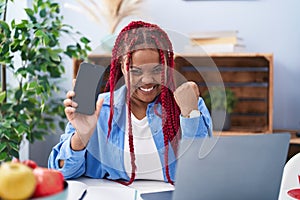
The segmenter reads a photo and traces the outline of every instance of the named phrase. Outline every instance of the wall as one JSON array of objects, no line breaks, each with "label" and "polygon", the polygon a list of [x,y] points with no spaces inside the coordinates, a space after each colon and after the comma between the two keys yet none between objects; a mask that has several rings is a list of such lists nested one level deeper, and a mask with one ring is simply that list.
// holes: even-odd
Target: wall
[{"label": "wall", "polygon": [[[141,10],[143,14],[143,17],[127,18],[118,27],[117,32],[132,19],[142,19],[157,23],[164,28],[186,34],[197,31],[222,30],[239,30],[239,36],[243,38],[249,52],[274,53],[274,129],[300,129],[300,108],[299,104],[300,92],[299,88],[300,84],[300,60],[298,57],[300,54],[300,13],[295,10],[300,7],[300,1],[296,0],[264,0],[242,1],[194,1],[172,0],[146,0]],[[91,39],[93,49],[97,48],[102,38],[108,34],[106,23],[99,25],[82,13],[77,12],[65,6],[62,8],[65,18],[65,22],[72,25],[78,30]],[[31,147],[31,157],[43,159],[43,162],[46,162],[44,157],[53,145],[49,140],[54,143],[58,142],[59,133],[55,136],[48,140],[46,147],[41,141]],[[66,60],[68,67],[66,76],[69,80],[65,84],[66,89],[71,89],[72,63],[70,60]],[[62,5],[75,4],[75,1],[67,0],[60,0]],[[45,154],[40,157],[41,151],[36,151],[43,146]]]}]

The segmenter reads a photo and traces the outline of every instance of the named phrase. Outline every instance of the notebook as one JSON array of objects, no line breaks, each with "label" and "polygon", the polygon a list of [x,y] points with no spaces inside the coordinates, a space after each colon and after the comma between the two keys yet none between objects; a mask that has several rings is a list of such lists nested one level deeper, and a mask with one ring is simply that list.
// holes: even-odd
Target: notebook
[{"label": "notebook", "polygon": [[162,192],[141,194],[142,199],[147,200],[157,199],[164,200],[180,200],[184,199],[195,200],[211,200],[228,199],[233,200],[237,199],[250,200],[256,199],[273,200],[278,198],[283,170],[287,157],[290,137],[290,133],[277,133],[275,134],[258,134],[238,136],[222,136],[209,138],[189,139],[183,139],[180,144],[179,153],[179,157],[176,174],[175,190]]}]

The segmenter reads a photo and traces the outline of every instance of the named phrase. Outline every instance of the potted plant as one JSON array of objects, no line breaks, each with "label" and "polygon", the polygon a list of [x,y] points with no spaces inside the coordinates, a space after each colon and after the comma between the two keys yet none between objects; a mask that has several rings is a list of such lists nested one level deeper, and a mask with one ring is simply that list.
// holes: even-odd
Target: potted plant
[{"label": "potted plant", "polygon": [[229,88],[215,87],[211,87],[210,89],[205,91],[203,95],[204,100],[212,116],[214,130],[229,130],[231,126],[231,123],[230,116],[237,102],[237,99],[234,92]]},{"label": "potted plant", "polygon": [[[91,50],[89,46],[89,40],[81,35],[79,32],[75,32],[71,26],[63,23],[63,18],[60,12],[60,5],[50,0],[33,0],[32,4],[32,8],[25,8],[24,11],[28,16],[19,22],[13,19],[11,22],[7,22],[6,16],[8,11],[8,4],[14,0],[0,0],[0,64],[2,69],[2,73],[0,97],[0,161],[5,161],[10,160],[14,157],[18,158],[20,145],[25,137],[31,144],[36,140],[42,140],[44,135],[57,131],[57,126],[64,130],[65,124],[64,107],[60,97],[62,76],[65,72],[64,59],[68,57],[82,59],[86,59],[87,52]],[[7,69],[13,73],[13,79],[6,83],[5,73]],[[71,44],[61,45],[60,41],[64,35],[69,39]]]}]

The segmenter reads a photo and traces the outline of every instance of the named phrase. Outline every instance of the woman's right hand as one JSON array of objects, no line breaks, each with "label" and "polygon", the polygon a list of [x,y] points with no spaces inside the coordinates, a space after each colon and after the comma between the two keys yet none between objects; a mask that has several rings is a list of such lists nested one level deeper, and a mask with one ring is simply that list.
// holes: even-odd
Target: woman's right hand
[{"label": "woman's right hand", "polygon": [[[75,96],[75,91],[68,91],[66,97],[64,101],[65,111],[66,116],[69,121],[76,130],[75,133],[72,138],[71,142],[71,146],[73,150],[80,150],[84,148],[87,144],[90,138],[93,133],[96,126],[101,108],[103,103],[103,99],[99,99],[96,104],[96,109],[93,115],[87,115],[75,112],[78,105],[78,104],[71,99]],[[73,87],[75,84],[76,79],[73,80],[73,81]]]}]

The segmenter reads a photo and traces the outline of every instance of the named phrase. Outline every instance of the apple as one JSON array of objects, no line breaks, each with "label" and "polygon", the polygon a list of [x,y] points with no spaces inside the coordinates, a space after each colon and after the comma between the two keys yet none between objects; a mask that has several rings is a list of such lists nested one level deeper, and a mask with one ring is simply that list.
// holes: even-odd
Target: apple
[{"label": "apple", "polygon": [[34,192],[33,197],[42,197],[58,193],[64,189],[64,179],[63,174],[59,171],[54,169],[50,169],[41,167],[37,167],[33,169],[33,173],[36,178],[37,181],[36,188]]},{"label": "apple", "polygon": [[25,160],[21,162],[18,158],[13,158],[12,161],[13,162],[21,163],[31,168],[32,169],[36,168],[38,166],[36,162],[32,160]]},{"label": "apple", "polygon": [[26,160],[21,162],[23,163],[23,164],[31,168],[32,169],[34,169],[38,166],[36,162],[32,160]]},{"label": "apple", "polygon": [[5,162],[1,164],[0,169],[0,197],[3,199],[8,199],[12,200],[19,199],[26,199],[30,197],[32,197],[31,196],[35,190],[36,184],[36,179],[33,173],[33,170],[27,166],[21,163],[15,162]]}]

